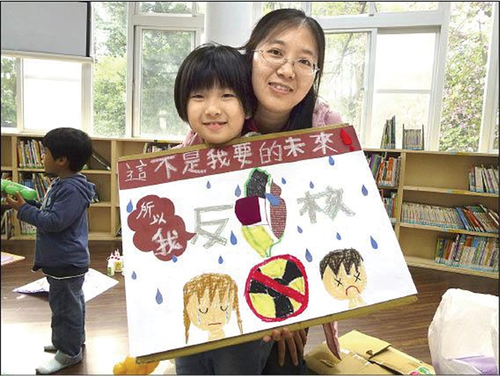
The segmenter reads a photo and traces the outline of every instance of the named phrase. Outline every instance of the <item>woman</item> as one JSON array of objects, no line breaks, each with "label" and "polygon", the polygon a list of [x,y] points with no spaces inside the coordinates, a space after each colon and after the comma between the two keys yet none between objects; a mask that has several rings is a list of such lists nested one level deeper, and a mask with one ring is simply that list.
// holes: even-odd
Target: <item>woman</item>
[{"label": "woman", "polygon": [[[252,68],[252,83],[254,94],[254,115],[245,123],[243,134],[249,132],[270,133],[342,123],[341,118],[337,112],[331,111],[325,103],[318,101],[318,92],[325,55],[325,37],[321,26],[312,18],[305,15],[303,11],[292,9],[280,9],[267,14],[257,23],[247,43],[242,47]],[[256,341],[176,359],[177,374],[202,373],[295,374],[307,372],[302,357],[307,337],[306,331],[302,330],[291,332],[285,328],[278,330],[274,330],[271,336],[264,337],[264,341]],[[336,321],[323,326],[330,350],[339,357]],[[200,143],[200,138],[191,129],[182,145],[186,146]]]}]

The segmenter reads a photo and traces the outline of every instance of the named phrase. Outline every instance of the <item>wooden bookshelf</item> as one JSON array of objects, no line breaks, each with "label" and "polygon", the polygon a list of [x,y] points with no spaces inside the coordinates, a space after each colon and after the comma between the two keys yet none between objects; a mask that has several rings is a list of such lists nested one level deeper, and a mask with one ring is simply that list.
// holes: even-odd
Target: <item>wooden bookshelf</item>
[{"label": "wooden bookshelf", "polygon": [[[499,272],[489,272],[449,266],[435,262],[435,254],[438,237],[454,237],[458,234],[498,238],[498,233],[487,233],[409,223],[405,223],[401,221],[402,202],[410,202],[431,205],[450,207],[480,204],[494,211],[498,211],[498,194],[473,192],[468,190],[468,171],[471,166],[483,165],[498,166],[498,156],[493,154],[434,152],[410,150],[388,149],[365,149],[365,154],[379,154],[385,156],[401,156],[401,169],[399,173],[399,183],[397,187],[396,214],[394,229],[408,265],[471,275],[476,275],[499,279]],[[389,188],[379,187],[385,191]]]},{"label": "wooden bookshelf", "polygon": [[[81,170],[87,179],[95,184],[99,195],[99,202],[91,204],[88,211],[89,225],[89,240],[96,241],[118,241],[122,238],[115,236],[120,227],[119,204],[117,178],[117,162],[120,157],[128,155],[142,154],[146,143],[152,143],[157,140],[141,139],[127,139],[99,138],[92,138],[93,149],[110,164],[110,170],[105,169],[91,160],[89,169]],[[32,139],[41,140],[44,135],[36,134],[14,133],[1,133],[1,172],[11,172],[13,182],[19,182],[21,173],[43,173],[44,169],[20,167],[17,150],[18,140],[25,140]],[[16,218],[14,222],[14,236],[8,240],[34,240],[36,236],[22,234],[19,222]],[[162,144],[177,144],[177,142],[170,142],[162,141]],[[7,240],[7,235],[2,235],[1,240]]]}]

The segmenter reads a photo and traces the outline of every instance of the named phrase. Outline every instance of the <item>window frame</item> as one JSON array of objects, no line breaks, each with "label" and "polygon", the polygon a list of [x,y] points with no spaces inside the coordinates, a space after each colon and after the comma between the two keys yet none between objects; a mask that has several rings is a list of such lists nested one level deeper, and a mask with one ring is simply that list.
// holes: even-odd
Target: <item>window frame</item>
[{"label": "window frame", "polygon": [[18,59],[16,66],[16,87],[17,121],[16,128],[1,128],[6,131],[18,133],[42,134],[46,133],[45,131],[25,129],[24,118],[24,61],[28,59],[47,60],[61,62],[81,63],[81,120],[80,129],[88,133],[91,128],[92,110],[92,95],[91,91],[92,71],[92,66],[94,63],[94,59],[90,57],[82,57],[67,55],[60,55],[44,53],[26,52],[22,51],[2,50],[1,55],[6,57],[10,57]]},{"label": "window frame", "polygon": [[194,47],[201,45],[202,34],[204,27],[204,15],[198,14],[196,1],[193,3],[192,14],[148,14],[139,12],[139,4],[131,1],[128,5],[127,56],[127,81],[126,85],[127,89],[126,116],[126,135],[135,138],[146,138],[149,136],[141,134],[141,90],[142,34],[143,30],[173,30],[194,32]]}]

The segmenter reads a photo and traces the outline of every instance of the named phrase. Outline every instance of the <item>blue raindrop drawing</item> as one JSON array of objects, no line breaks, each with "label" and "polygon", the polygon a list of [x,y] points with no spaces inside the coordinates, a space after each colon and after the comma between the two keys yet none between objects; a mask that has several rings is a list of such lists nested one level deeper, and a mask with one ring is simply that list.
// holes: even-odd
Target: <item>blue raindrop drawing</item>
[{"label": "blue raindrop drawing", "polygon": [[368,191],[366,187],[364,186],[366,185],[362,185],[362,190],[361,190],[363,195],[366,196],[368,195]]},{"label": "blue raindrop drawing", "polygon": [[221,264],[224,262],[223,258],[221,257],[223,256],[219,256],[218,263]]},{"label": "blue raindrop drawing", "polygon": [[211,188],[211,183],[208,181],[207,180],[206,188],[209,189]]},{"label": "blue raindrop drawing", "polygon": [[306,259],[308,262],[312,262],[313,258],[309,250],[306,247],[306,251],[305,255]]},{"label": "blue raindrop drawing", "polygon": [[163,297],[160,291],[158,290],[160,289],[157,289],[156,300],[157,304],[162,304],[163,302]]},{"label": "blue raindrop drawing", "polygon": [[311,181],[309,185],[312,190],[314,187],[314,185],[312,181]]},{"label": "blue raindrop drawing", "polygon": [[335,161],[333,157],[331,156],[329,156],[328,160],[330,165],[332,165],[332,167],[335,163]]},{"label": "blue raindrop drawing", "polygon": [[132,279],[135,280],[137,279],[137,275],[135,271],[134,271],[131,276]]},{"label": "blue raindrop drawing", "polygon": [[341,235],[337,232],[336,236],[337,240],[341,240],[342,239]]},{"label": "blue raindrop drawing", "polygon": [[126,207],[127,213],[131,213],[133,210],[133,205],[131,200],[130,200]]},{"label": "blue raindrop drawing", "polygon": [[174,255],[172,255],[172,260],[175,264],[178,260],[178,258]]},{"label": "blue raindrop drawing", "polygon": [[232,245],[236,245],[237,243],[237,239],[234,233],[233,234],[233,230],[232,232],[231,230],[230,241]]},{"label": "blue raindrop drawing", "polygon": [[240,197],[241,193],[242,193],[241,190],[240,186],[238,184],[235,190],[235,195],[236,197]]},{"label": "blue raindrop drawing", "polygon": [[267,193],[265,195],[267,199],[273,207],[274,206],[278,206],[280,204],[279,199],[275,196],[271,194]]},{"label": "blue raindrop drawing", "polygon": [[303,231],[303,229],[299,226],[297,226],[297,229],[298,233],[302,233]]},{"label": "blue raindrop drawing", "polygon": [[373,249],[378,249],[378,244],[372,236],[370,236],[371,245]]},{"label": "blue raindrop drawing", "polygon": [[286,184],[287,182],[285,178],[282,178],[281,180],[282,184]]}]

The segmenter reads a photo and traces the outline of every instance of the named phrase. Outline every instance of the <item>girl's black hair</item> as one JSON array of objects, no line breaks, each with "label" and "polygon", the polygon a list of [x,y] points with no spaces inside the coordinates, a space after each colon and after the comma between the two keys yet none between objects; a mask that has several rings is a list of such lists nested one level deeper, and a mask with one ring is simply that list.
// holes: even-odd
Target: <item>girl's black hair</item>
[{"label": "girl's black hair", "polygon": [[[293,108],[289,120],[290,126],[289,130],[312,128],[312,118],[318,94],[324,64],[325,50],[325,37],[323,29],[315,19],[306,15],[302,10],[294,9],[279,9],[269,13],[262,17],[254,28],[249,39],[245,45],[239,49],[244,49],[248,64],[252,67],[254,52],[259,44],[272,36],[282,32],[293,27],[307,26],[311,32],[316,42],[318,54],[318,62],[317,64],[320,69],[316,74],[312,87],[306,95],[304,99]],[[254,113],[258,105],[258,99],[253,95],[254,109]]]},{"label": "girl's black hair", "polygon": [[42,144],[49,149],[54,160],[62,157],[66,157],[69,163],[69,169],[74,172],[79,172],[88,161],[93,153],[91,138],[84,132],[78,129],[66,127],[61,127],[50,131],[42,138]]},{"label": "girl's black hair", "polygon": [[198,46],[185,58],[178,71],[175,82],[174,95],[176,108],[178,113],[182,120],[188,123],[187,106],[190,96],[193,91],[210,89],[217,85],[223,88],[227,88],[233,90],[241,103],[247,116],[252,116],[252,104],[251,100],[253,93],[251,82],[251,71],[243,55],[236,49],[229,46],[220,45],[213,43],[209,43]]}]

